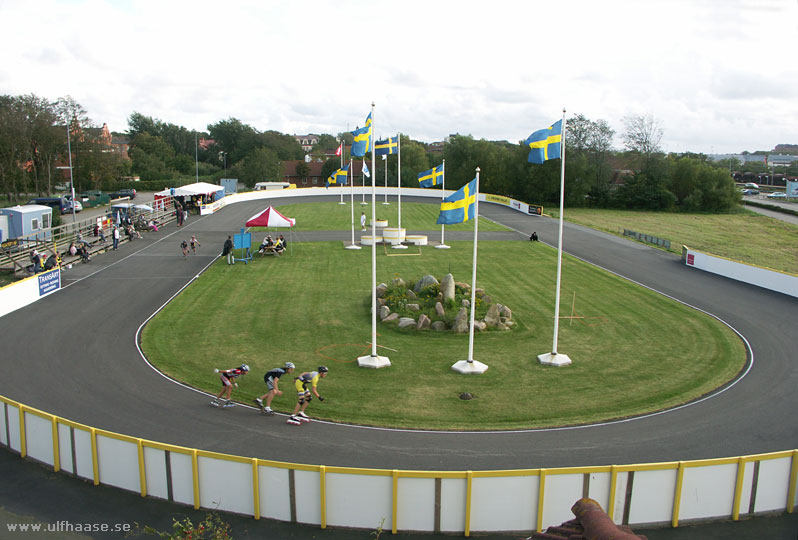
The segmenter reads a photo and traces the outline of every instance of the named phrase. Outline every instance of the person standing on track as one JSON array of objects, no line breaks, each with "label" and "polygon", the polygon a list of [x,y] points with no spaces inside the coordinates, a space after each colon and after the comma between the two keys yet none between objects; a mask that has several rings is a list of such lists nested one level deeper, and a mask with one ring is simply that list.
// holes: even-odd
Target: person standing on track
[{"label": "person standing on track", "polygon": [[[328,372],[328,368],[324,366],[319,366],[317,371],[309,372],[305,372],[295,379],[295,386],[297,391],[298,401],[292,414],[287,421],[288,424],[299,425],[303,422],[309,422],[310,418],[304,412],[314,395],[321,401],[324,401],[324,397],[320,396],[317,390],[318,381],[326,376]],[[308,390],[308,385],[311,385],[311,390]]]},{"label": "person standing on track", "polygon": [[[275,368],[268,372],[264,376],[264,380],[267,386],[268,392],[254,399],[260,408],[262,413],[268,415],[273,415],[274,413],[270,406],[273,399],[276,395],[282,395],[282,391],[279,390],[278,385],[280,378],[287,373],[292,373],[296,366],[291,362],[286,362],[283,368]],[[265,408],[262,400],[266,397],[266,403]]]},{"label": "person standing on track", "polygon": [[[231,397],[233,386],[238,387],[236,380],[239,376],[246,375],[249,371],[249,366],[243,363],[240,367],[224,370],[215,369],[214,371],[219,374],[222,385],[222,389],[212,401],[210,404],[215,407],[232,407],[236,405],[231,401]],[[225,398],[223,404],[219,401],[224,394]]]}]

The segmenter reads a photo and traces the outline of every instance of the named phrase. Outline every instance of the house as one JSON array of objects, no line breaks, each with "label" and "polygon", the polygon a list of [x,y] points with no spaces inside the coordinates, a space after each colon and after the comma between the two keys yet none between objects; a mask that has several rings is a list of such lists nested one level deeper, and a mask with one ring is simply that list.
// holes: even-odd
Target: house
[{"label": "house", "polygon": [[[296,173],[296,168],[299,163],[305,163],[304,160],[293,160],[282,162],[282,179],[298,187],[325,187],[327,178],[322,176],[321,171],[324,163],[317,161],[312,161],[308,163],[309,171],[307,176],[301,177]],[[355,179],[356,185],[360,185],[362,173],[362,160],[357,160],[352,163],[350,170]]]},{"label": "house", "polygon": [[294,139],[302,146],[303,151],[308,152],[312,150],[313,146],[317,144],[319,140],[319,135],[309,134],[307,135],[293,135]]}]

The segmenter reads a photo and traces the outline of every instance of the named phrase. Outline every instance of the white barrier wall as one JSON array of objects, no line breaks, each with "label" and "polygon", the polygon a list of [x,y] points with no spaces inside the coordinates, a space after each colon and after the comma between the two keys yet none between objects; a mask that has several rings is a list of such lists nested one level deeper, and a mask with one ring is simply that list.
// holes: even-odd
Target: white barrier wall
[{"label": "white barrier wall", "polygon": [[314,525],[374,529],[452,533],[491,532],[514,532],[538,530],[572,519],[571,505],[585,495],[597,500],[616,523],[633,525],[690,522],[720,519],[738,519],[742,515],[795,510],[798,473],[798,449],[761,455],[674,463],[505,471],[400,471],[331,467],[274,462],[179,447],[99,430],[39,411],[0,396],[0,443],[12,450],[53,467],[102,484],[194,506]]},{"label": "white barrier wall", "polygon": [[26,306],[60,289],[61,281],[61,276],[59,268],[35,275],[0,288],[0,317]]},{"label": "white barrier wall", "polygon": [[683,259],[686,265],[709,272],[778,292],[798,298],[798,276],[750,265],[720,257],[710,255],[685,247],[683,247]]}]

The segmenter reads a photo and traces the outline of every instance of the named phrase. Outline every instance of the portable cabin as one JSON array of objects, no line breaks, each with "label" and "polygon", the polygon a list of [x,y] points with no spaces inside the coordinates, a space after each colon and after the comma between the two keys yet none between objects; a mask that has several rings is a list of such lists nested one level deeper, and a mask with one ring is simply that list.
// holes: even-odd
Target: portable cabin
[{"label": "portable cabin", "polygon": [[0,208],[0,215],[7,217],[2,221],[7,228],[2,231],[2,241],[7,241],[25,237],[26,240],[48,240],[51,238],[52,214],[53,210],[50,206],[34,205],[19,205],[11,207]]}]

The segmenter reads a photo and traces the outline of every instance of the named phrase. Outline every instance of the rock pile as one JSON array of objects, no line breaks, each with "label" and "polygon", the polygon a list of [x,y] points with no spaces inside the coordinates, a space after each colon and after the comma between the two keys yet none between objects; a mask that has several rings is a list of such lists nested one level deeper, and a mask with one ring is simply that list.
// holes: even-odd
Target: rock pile
[{"label": "rock pile", "polygon": [[[470,285],[456,282],[452,274],[448,274],[439,282],[433,275],[425,275],[410,288],[401,277],[394,278],[389,285],[382,283],[378,285],[376,291],[379,305],[378,315],[383,324],[397,324],[399,328],[413,328],[417,330],[450,331],[457,333],[469,333],[469,327],[471,294]],[[514,324],[511,308],[495,302],[481,289],[476,289],[475,294],[476,307],[474,326],[476,331],[499,330],[509,330]]]}]

